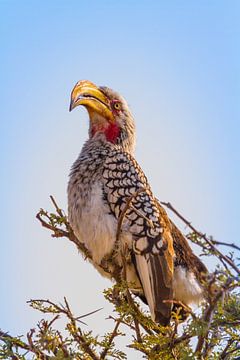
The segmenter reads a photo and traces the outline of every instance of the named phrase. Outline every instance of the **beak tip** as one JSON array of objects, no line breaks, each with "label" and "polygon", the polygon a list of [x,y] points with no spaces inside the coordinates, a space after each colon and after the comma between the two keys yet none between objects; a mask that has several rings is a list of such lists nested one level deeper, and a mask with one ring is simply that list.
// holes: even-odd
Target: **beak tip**
[{"label": "beak tip", "polygon": [[72,101],[71,100],[69,107],[69,112],[71,112],[73,110],[74,106],[74,102]]}]

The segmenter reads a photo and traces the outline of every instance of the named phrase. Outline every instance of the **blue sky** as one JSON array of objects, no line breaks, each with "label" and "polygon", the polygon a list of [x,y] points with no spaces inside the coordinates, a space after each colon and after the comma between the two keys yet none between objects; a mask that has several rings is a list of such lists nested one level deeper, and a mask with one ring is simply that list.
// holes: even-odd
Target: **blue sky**
[{"label": "blue sky", "polygon": [[201,230],[223,241],[239,241],[240,127],[239,123],[240,107],[239,97],[240,51],[239,43],[240,33],[239,16],[240,6],[238,1],[120,1],[8,1],[0,0],[1,62],[1,120],[0,124],[1,148],[0,157],[2,170],[1,174],[2,204],[0,212],[2,240],[0,266],[2,277],[2,295],[0,301],[0,327],[13,333],[25,333],[40,316],[27,307],[26,302],[29,298],[44,297],[59,301],[66,295],[78,313],[84,313],[104,305],[104,314],[97,314],[98,324],[90,323],[99,331],[105,326],[104,317],[110,311],[100,291],[111,284],[98,275],[66,240],[55,240],[35,221],[35,214],[40,207],[51,209],[48,194],[55,195],[60,205],[66,209],[66,190],[69,168],[77,156],[87,135],[87,115],[83,108],[68,114],[70,90],[79,79],[88,79],[100,85],[106,85],[120,92],[128,101],[136,120],[138,136],[136,157],[149,179],[155,194],[160,199],[170,201]]}]

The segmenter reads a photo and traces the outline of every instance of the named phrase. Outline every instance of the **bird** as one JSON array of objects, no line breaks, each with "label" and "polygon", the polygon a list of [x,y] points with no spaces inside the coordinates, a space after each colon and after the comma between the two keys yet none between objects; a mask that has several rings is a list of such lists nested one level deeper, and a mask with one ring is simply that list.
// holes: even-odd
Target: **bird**
[{"label": "bird", "polygon": [[146,176],[134,156],[136,137],[135,121],[126,100],[115,91],[105,86],[98,86],[87,80],[79,80],[71,91],[70,111],[81,105],[86,108],[89,118],[89,126],[88,137],[70,171],[67,191],[68,195],[68,216],[69,222],[79,243],[84,244],[91,256],[91,262],[101,275],[113,280],[122,279],[124,268],[126,280],[129,284],[130,290],[148,305],[153,321],[164,326],[170,324],[174,301],[183,303],[187,306],[200,303],[204,298],[204,288],[202,280],[207,273],[207,269],[200,259],[194,254],[186,238],[168,216],[166,212],[154,195]]}]

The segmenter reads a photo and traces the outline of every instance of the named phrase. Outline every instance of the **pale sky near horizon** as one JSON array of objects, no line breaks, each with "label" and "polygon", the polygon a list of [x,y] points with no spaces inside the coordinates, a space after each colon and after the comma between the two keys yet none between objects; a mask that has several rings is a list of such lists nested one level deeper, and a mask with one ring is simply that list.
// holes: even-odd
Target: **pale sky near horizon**
[{"label": "pale sky near horizon", "polygon": [[[68,111],[71,88],[79,79],[88,79],[100,85],[106,85],[120,92],[127,100],[136,119],[137,131],[136,157],[147,176],[157,197],[170,202],[202,231],[222,241],[239,242],[240,198],[240,127],[239,123],[240,107],[239,95],[240,75],[240,21],[240,3],[236,1],[134,1],[122,1],[117,3],[112,1],[28,1],[0,0],[1,64],[1,120],[0,124],[1,144],[1,230],[2,240],[0,256],[1,287],[0,310],[0,328],[13,334],[25,334],[42,316],[26,306],[26,301],[32,298],[49,298],[60,303],[65,295],[78,315],[103,307],[105,309],[88,321],[90,327],[101,333],[107,324],[105,320],[111,309],[103,298],[102,290],[111,285],[109,281],[102,278],[91,265],[84,261],[73,246],[64,239],[52,239],[47,231],[41,228],[34,217],[40,207],[51,209],[49,194],[54,195],[60,206],[66,209],[66,188],[70,166],[77,156],[87,136],[88,121],[85,109],[77,109],[71,115]],[[211,268],[213,263],[208,259],[205,263]],[[140,357],[129,352],[131,359]]]}]

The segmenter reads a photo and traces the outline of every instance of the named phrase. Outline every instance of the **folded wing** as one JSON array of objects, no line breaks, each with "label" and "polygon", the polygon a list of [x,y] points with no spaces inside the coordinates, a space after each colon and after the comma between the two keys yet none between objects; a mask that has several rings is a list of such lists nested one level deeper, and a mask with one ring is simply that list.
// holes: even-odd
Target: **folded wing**
[{"label": "folded wing", "polygon": [[131,204],[125,214],[122,229],[125,232],[129,232],[132,236],[132,250],[135,261],[136,270],[143,288],[144,295],[151,311],[152,317],[155,321],[165,325],[169,322],[171,313],[173,293],[172,280],[173,282],[173,260],[174,256],[173,243],[170,231],[171,227],[167,216],[154,197],[148,184],[147,179],[139,166],[132,156],[119,150],[113,152],[106,160],[103,171],[104,187],[104,194],[111,211],[118,221],[128,202],[132,198]]}]

